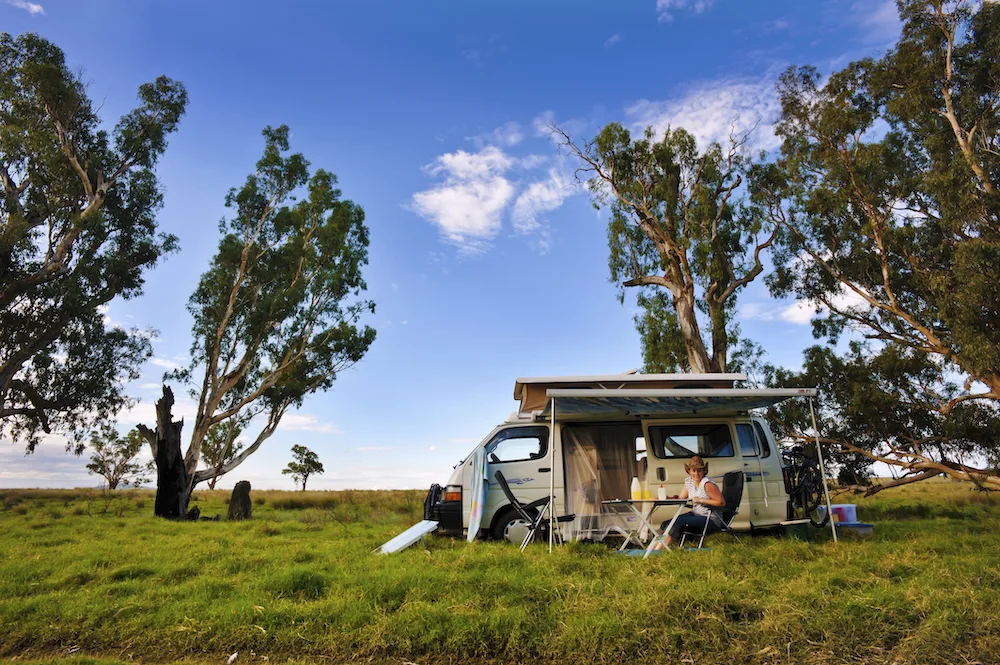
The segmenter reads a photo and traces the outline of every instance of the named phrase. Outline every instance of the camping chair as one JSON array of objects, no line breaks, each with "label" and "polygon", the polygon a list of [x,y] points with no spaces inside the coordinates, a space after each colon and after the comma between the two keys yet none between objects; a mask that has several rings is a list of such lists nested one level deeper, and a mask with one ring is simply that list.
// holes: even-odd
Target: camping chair
[{"label": "camping chair", "polygon": [[[536,534],[548,520],[544,519],[550,506],[551,496],[546,496],[527,504],[522,504],[514,495],[501,471],[497,470],[494,475],[511,506],[518,514],[528,527],[528,531],[520,547],[521,552],[533,541]],[[559,523],[571,522],[576,518],[574,514],[557,517],[555,521]],[[559,528],[557,528],[555,534],[560,543],[563,541]]]},{"label": "camping chair", "polygon": [[686,537],[699,537],[698,547],[693,549],[701,549],[705,538],[709,534],[721,531],[729,533],[737,542],[741,541],[731,527],[732,522],[736,516],[743,492],[744,476],[741,471],[733,471],[723,474],[723,485],[721,490],[725,505],[720,507],[711,507],[711,513],[702,530],[698,531],[682,530],[680,546],[683,548]]}]

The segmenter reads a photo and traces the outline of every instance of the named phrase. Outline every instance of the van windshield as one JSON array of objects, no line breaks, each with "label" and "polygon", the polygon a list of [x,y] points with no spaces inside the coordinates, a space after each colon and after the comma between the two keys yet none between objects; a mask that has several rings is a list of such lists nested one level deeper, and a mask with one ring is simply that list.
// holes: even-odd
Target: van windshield
[{"label": "van windshield", "polygon": [[734,447],[730,429],[727,423],[710,424],[698,423],[696,424],[654,425],[649,427],[653,454],[659,459],[688,458],[697,454],[703,457],[734,457]]}]

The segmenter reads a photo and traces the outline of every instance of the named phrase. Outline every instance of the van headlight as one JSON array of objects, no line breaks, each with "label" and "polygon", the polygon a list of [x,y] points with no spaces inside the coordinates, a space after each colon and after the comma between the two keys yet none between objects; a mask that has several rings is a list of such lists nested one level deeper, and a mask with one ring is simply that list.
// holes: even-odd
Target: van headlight
[{"label": "van headlight", "polygon": [[448,502],[461,502],[462,498],[462,485],[448,485],[445,490],[443,501]]}]

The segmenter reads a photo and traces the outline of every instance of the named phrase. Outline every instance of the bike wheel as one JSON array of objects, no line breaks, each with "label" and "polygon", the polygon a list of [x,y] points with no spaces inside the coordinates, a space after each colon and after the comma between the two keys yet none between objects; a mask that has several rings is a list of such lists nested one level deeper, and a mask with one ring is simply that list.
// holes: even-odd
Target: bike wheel
[{"label": "bike wheel", "polygon": [[818,506],[807,513],[811,524],[818,529],[824,527],[828,524],[830,517],[829,512],[823,506]]},{"label": "bike wheel", "polygon": [[806,513],[814,512],[820,506],[824,503],[823,480],[818,468],[813,468],[805,475],[803,485],[802,505]]}]

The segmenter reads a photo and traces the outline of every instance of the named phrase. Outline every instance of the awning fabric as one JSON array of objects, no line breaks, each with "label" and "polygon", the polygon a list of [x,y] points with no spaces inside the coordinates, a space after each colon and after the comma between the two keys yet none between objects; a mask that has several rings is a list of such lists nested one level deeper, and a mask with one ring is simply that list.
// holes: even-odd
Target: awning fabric
[{"label": "awning fabric", "polygon": [[816,388],[784,388],[780,389],[645,389],[549,389],[546,393],[549,400],[538,415],[547,418],[551,416],[551,398],[555,398],[557,419],[575,416],[607,416],[611,417],[634,416],[720,415],[746,411],[770,406],[792,397],[815,397],[818,392]]}]

